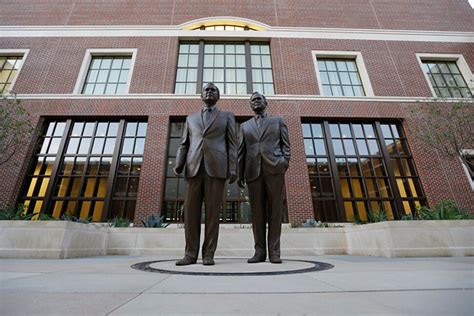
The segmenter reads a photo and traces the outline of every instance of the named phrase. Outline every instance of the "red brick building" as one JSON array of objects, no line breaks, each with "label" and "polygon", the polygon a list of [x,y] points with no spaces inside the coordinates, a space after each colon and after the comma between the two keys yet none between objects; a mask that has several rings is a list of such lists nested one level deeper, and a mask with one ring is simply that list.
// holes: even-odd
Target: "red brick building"
[{"label": "red brick building", "polygon": [[[0,88],[3,94],[13,90],[32,115],[36,131],[29,145],[17,153],[11,163],[1,166],[0,205],[26,203],[29,212],[44,212],[57,217],[65,213],[102,222],[116,216],[132,218],[137,223],[151,214],[164,214],[168,221],[179,221],[184,181],[172,175],[170,167],[185,116],[201,108],[199,90],[204,82],[214,81],[221,90],[220,108],[234,112],[238,123],[253,116],[247,102],[252,91],[261,91],[267,96],[270,113],[283,116],[289,128],[292,157],[286,177],[288,220],[295,223],[311,218],[327,221],[350,221],[367,218],[367,212],[383,209],[391,218],[399,219],[424,203],[430,205],[444,199],[453,199],[463,208],[473,212],[474,183],[469,172],[460,161],[447,159],[414,137],[413,127],[424,122],[410,115],[411,109],[434,103],[442,107],[461,99],[472,105],[474,54],[474,13],[466,0],[405,0],[197,1],[53,1],[45,2],[27,1],[3,3],[0,12]],[[227,186],[222,217],[223,222],[249,222],[249,208],[244,192],[233,186]]]}]

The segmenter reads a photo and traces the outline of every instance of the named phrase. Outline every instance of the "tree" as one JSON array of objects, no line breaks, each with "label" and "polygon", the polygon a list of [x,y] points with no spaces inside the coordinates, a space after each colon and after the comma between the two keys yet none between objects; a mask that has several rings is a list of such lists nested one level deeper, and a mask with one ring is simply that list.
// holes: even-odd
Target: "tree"
[{"label": "tree", "polygon": [[442,155],[449,158],[459,158],[470,170],[474,169],[472,162],[468,160],[464,150],[470,150],[474,149],[474,104],[466,102],[455,102],[457,103],[444,104],[438,105],[432,104],[428,106],[421,106],[411,111],[417,116],[419,116],[420,121],[426,124],[417,124],[414,129],[416,137],[426,144],[433,147]]},{"label": "tree", "polygon": [[17,151],[23,146],[29,143],[33,130],[33,125],[29,113],[25,108],[21,106],[21,102],[17,99],[16,94],[11,94],[7,95],[3,95],[1,99],[0,108],[0,167],[10,161]]}]

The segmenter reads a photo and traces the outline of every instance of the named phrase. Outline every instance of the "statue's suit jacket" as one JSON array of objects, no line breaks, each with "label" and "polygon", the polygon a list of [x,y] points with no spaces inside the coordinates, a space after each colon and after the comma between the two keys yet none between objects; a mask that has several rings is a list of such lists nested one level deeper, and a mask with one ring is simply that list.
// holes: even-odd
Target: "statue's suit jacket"
[{"label": "statue's suit jacket", "polygon": [[271,174],[284,173],[288,167],[288,163],[290,158],[290,147],[287,127],[281,117],[267,115],[262,122],[261,130],[259,130],[254,117],[240,125],[240,141],[238,155],[239,173],[240,177],[244,177],[248,183],[254,180],[259,176],[262,168],[262,161],[265,163],[265,171]]},{"label": "statue's suit jacket", "polygon": [[195,177],[198,172],[201,162],[204,162],[205,170],[210,177],[225,179],[232,173],[237,175],[237,147],[234,115],[230,112],[221,111],[217,108],[211,112],[211,116],[206,127],[202,119],[201,111],[196,112],[188,116],[185,123],[183,133],[177,153],[176,161],[175,165],[177,169],[182,169],[185,163],[185,178]]}]

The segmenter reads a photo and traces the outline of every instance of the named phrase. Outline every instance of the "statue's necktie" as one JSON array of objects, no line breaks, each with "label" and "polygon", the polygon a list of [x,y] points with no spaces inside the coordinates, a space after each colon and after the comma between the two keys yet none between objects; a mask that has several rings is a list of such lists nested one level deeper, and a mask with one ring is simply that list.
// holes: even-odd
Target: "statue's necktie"
[{"label": "statue's necktie", "polygon": [[261,116],[257,116],[256,121],[259,134],[261,132],[263,117]]},{"label": "statue's necktie", "polygon": [[209,109],[205,109],[203,115],[203,121],[205,126],[207,126],[209,122],[211,116],[211,112],[212,110],[208,108]]}]

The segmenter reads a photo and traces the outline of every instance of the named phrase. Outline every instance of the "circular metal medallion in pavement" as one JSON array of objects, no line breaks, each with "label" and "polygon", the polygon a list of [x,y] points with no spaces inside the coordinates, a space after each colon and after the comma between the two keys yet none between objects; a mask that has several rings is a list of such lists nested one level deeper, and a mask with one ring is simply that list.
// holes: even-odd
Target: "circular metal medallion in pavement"
[{"label": "circular metal medallion in pavement", "polygon": [[246,258],[216,258],[214,266],[204,266],[200,260],[195,264],[184,266],[175,266],[177,259],[152,261],[137,263],[130,267],[134,269],[149,272],[172,274],[208,276],[261,276],[276,275],[295,274],[313,272],[327,270],[335,267],[329,263],[305,260],[298,260],[282,259],[283,264],[274,264],[267,262],[248,264]]}]

